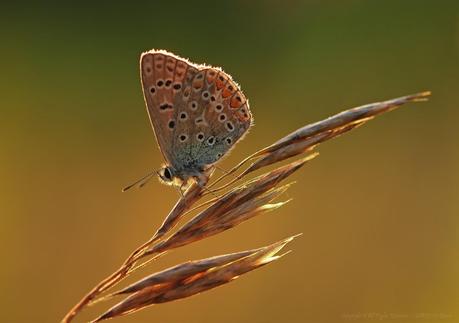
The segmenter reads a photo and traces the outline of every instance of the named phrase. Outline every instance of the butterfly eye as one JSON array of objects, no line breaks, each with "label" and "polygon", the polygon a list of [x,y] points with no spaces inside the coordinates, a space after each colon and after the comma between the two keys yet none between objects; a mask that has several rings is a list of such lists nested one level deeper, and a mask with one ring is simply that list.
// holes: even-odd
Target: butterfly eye
[{"label": "butterfly eye", "polygon": [[170,170],[168,169],[170,168],[165,168],[164,171],[164,177],[169,180],[173,179],[172,178],[172,175]]}]

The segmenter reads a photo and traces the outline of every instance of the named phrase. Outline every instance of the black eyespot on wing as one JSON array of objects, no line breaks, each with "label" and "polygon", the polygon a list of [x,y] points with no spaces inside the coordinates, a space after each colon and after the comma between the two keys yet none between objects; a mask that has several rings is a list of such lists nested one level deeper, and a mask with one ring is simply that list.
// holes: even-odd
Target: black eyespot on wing
[{"label": "black eyespot on wing", "polygon": [[162,80],[158,80],[157,82],[157,86],[160,87],[162,87],[164,85],[164,81]]},{"label": "black eyespot on wing", "polygon": [[181,84],[179,83],[177,83],[173,85],[173,88],[176,90],[180,90],[181,88]]},{"label": "black eyespot on wing", "polygon": [[169,109],[173,109],[173,106],[167,103],[164,103],[159,106],[160,110],[164,111],[165,110]]},{"label": "black eyespot on wing", "polygon": [[175,127],[175,121],[174,120],[170,120],[168,124],[168,126],[171,130],[172,129]]},{"label": "black eyespot on wing", "polygon": [[170,87],[172,83],[172,80],[168,79],[170,80],[166,80],[165,85],[166,87]]},{"label": "black eyespot on wing", "polygon": [[209,145],[213,145],[215,142],[215,138],[212,136],[210,136],[207,140],[207,144]]},{"label": "black eyespot on wing", "polygon": [[232,131],[234,130],[234,124],[233,126],[232,121],[231,123],[230,121],[226,123],[226,126],[227,130]]},{"label": "black eyespot on wing", "polygon": [[204,138],[204,134],[201,132],[202,133],[198,133],[196,136],[197,140],[201,142],[202,142]]}]

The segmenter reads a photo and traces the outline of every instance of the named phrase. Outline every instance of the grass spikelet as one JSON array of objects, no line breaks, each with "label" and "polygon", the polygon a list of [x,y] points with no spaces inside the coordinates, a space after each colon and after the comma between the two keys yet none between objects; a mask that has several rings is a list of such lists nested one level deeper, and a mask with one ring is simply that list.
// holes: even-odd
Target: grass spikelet
[{"label": "grass spikelet", "polygon": [[423,92],[398,98],[380,102],[372,103],[362,106],[350,109],[339,113],[326,119],[306,126],[299,129],[284,137],[272,145],[258,152],[257,154],[261,155],[272,152],[296,142],[300,141],[328,130],[338,129],[348,125],[363,120],[368,121],[376,116],[385,112],[391,111],[399,107],[404,104],[411,102],[418,102],[427,100],[427,98],[431,93],[428,91]]},{"label": "grass spikelet", "polygon": [[296,237],[292,236],[268,246],[247,251],[190,262],[184,263],[148,277],[132,285],[118,293],[134,293],[110,309],[93,322],[96,322],[135,312],[147,306],[168,302],[189,297],[208,290],[228,283],[236,279],[241,275],[277,260],[283,255],[276,255],[288,243]]},{"label": "grass spikelet", "polygon": [[192,183],[185,193],[178,201],[167,216],[164,221],[160,227],[154,235],[154,239],[159,239],[172,229],[177,223],[180,219],[183,214],[187,211],[202,197],[203,193],[203,188],[195,183]]}]

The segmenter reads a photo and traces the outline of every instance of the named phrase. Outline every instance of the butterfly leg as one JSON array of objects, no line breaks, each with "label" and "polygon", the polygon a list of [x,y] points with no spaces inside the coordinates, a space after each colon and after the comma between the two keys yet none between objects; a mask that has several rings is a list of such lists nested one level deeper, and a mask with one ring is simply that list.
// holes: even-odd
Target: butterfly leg
[{"label": "butterfly leg", "polygon": [[179,188],[179,192],[180,192],[182,198],[184,196],[184,192],[188,189],[189,185],[188,186],[188,181],[183,181]]},{"label": "butterfly leg", "polygon": [[195,179],[197,184],[201,187],[205,187],[206,186],[209,179],[209,176],[203,172],[204,173],[199,173],[198,175],[194,176],[194,180]]},{"label": "butterfly leg", "polygon": [[213,191],[209,190],[206,186],[209,180],[209,176],[208,174],[204,172],[205,173],[201,173],[193,177],[196,183],[201,189],[206,191],[211,194],[217,197],[217,196]]}]

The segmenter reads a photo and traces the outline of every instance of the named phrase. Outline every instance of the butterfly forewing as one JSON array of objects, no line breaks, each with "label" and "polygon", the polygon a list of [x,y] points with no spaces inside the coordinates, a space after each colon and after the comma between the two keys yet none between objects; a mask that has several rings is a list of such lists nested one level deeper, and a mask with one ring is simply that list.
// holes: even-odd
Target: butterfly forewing
[{"label": "butterfly forewing", "polygon": [[247,131],[252,123],[252,118],[247,100],[230,76],[219,69],[201,65],[196,65],[165,51],[153,51],[142,54],[141,61],[141,72],[143,88],[149,116],[160,148],[167,162],[180,172],[192,174],[214,163],[224,156]]},{"label": "butterfly forewing", "polygon": [[188,65],[185,61],[180,60],[174,56],[164,52],[158,51],[150,51],[141,55],[141,78],[146,105],[152,127],[161,150],[167,162],[170,163],[174,160],[171,151],[170,142],[172,138],[174,121],[175,115],[177,110],[173,103],[176,90],[178,84],[182,86],[184,80]]}]

